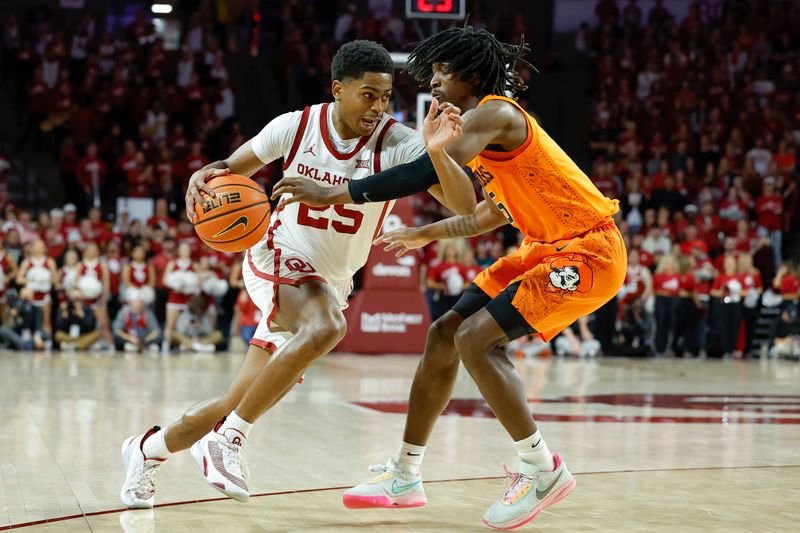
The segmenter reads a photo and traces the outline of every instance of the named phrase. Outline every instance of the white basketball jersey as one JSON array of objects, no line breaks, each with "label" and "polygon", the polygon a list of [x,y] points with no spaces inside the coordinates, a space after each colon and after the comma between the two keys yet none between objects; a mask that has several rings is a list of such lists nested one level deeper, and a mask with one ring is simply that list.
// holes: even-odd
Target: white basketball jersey
[{"label": "white basketball jersey", "polygon": [[[253,151],[265,162],[276,158],[275,146],[266,143],[283,144],[284,176],[312,179],[325,188],[364,178],[400,163],[409,162],[422,155],[425,149],[421,137],[386,114],[382,118],[370,136],[351,140],[341,140],[332,125],[333,103],[309,106],[303,111],[284,115],[275,120],[283,122],[282,129],[288,128],[291,135],[279,137],[276,142],[274,132],[266,132],[273,122],[253,140]],[[273,213],[267,234],[252,250],[255,259],[259,256],[259,251],[278,250],[285,244],[293,250],[301,253],[318,272],[331,281],[347,280],[366,263],[374,238],[378,236],[383,222],[395,203],[391,202],[339,205],[322,208],[313,208],[301,203],[295,203]],[[274,265],[257,265],[271,272]],[[278,252],[273,261],[281,260]],[[291,145],[285,141],[291,137]]]}]

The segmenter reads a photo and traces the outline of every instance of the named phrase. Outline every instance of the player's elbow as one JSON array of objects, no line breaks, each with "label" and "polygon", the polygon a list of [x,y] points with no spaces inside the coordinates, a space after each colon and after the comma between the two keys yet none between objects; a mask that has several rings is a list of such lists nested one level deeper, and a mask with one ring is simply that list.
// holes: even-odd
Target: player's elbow
[{"label": "player's elbow", "polygon": [[448,207],[454,214],[459,215],[467,215],[472,214],[475,210],[477,206],[477,202],[475,196],[471,194],[471,197],[462,199],[457,199],[456,201],[452,201]]}]

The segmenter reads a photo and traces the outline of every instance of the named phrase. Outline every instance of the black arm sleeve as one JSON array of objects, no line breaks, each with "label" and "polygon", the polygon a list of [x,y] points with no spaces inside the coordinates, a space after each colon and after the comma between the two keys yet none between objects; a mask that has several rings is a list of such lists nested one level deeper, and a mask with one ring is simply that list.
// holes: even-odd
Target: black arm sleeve
[{"label": "black arm sleeve", "polygon": [[[439,182],[432,161],[427,153],[412,162],[402,164],[360,180],[348,182],[348,190],[354,202],[358,203],[387,201],[408,196],[425,191]],[[471,178],[473,174],[469,167],[463,168]]]},{"label": "black arm sleeve", "polygon": [[356,180],[348,182],[348,190],[354,202],[360,203],[385,201],[409,196],[426,190],[437,183],[438,179],[428,153],[411,162],[402,164],[360,180]]}]

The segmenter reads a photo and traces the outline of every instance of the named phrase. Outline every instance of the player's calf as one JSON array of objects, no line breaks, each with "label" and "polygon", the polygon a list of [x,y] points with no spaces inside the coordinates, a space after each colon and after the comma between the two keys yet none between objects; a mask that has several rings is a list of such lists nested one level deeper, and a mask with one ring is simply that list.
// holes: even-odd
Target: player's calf
[{"label": "player's calf", "polygon": [[191,407],[182,415],[180,419],[168,427],[165,431],[166,444],[171,452],[176,452],[187,449],[205,435],[221,419],[231,412],[240,398],[226,394],[202,402]]}]

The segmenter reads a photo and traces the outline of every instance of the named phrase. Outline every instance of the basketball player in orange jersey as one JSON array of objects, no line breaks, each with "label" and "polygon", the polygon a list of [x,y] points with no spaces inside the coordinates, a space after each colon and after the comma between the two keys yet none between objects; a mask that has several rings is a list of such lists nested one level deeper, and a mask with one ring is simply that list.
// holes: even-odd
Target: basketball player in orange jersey
[{"label": "basketball player in orange jersey", "polygon": [[[249,500],[248,476],[244,452],[252,424],[296,384],[309,364],[335,347],[347,331],[343,311],[352,287],[352,275],[363,266],[393,202],[382,202],[313,210],[299,203],[272,212],[268,234],[244,255],[243,280],[250,296],[263,313],[244,361],[228,391],[193,407],[163,431],[157,425],[143,434],[131,436],[121,444],[126,477],[119,496],[129,508],[148,508],[154,505],[156,476],[162,464],[173,453],[190,448],[206,482],[240,502]],[[421,136],[385,113],[392,91],[394,65],[387,51],[375,42],[355,41],[341,46],[332,62],[332,93],[336,102],[315,105],[274,118],[259,134],[245,143],[226,159],[209,164],[191,177],[186,196],[187,215],[193,219],[195,202],[203,202],[201,191],[213,196],[206,180],[229,173],[250,176],[270,162],[283,157],[284,175],[327,184],[362,180],[381,170],[418,159],[426,150]],[[430,191],[454,212],[470,213],[477,203],[467,176],[453,174],[454,182],[445,177]],[[457,127],[458,116],[436,118],[431,114],[426,122],[426,134],[446,134]]]},{"label": "basketball player in orange jersey", "polygon": [[[479,274],[453,309],[432,324],[411,390],[404,438],[398,454],[378,470],[379,476],[346,492],[343,503],[349,508],[412,507],[427,503],[418,471],[432,427],[450,399],[461,360],[487,402],[515,442],[520,459],[518,472],[507,473],[511,483],[507,491],[485,512],[484,521],[491,528],[510,529],[524,525],[545,508],[570,495],[576,484],[561,457],[550,452],[530,413],[523,382],[500,346],[520,336],[537,333],[547,342],[579,318],[598,309],[618,292],[626,275],[626,251],[622,238],[611,217],[618,211],[618,202],[604,197],[580,169],[531,117],[512,99],[500,95],[526,88],[513,68],[527,48],[500,43],[492,34],[465,27],[448,29],[420,43],[411,54],[407,69],[418,81],[430,83],[433,99],[464,110],[462,128],[454,128],[450,139],[428,143],[427,151],[441,180],[462,172],[460,165],[468,163],[487,196],[470,215],[453,217],[424,227],[395,230],[376,240],[401,254],[436,239],[475,236],[509,223],[520,230],[525,238],[518,251],[501,259]],[[300,201],[313,205],[358,201],[382,201],[399,196],[394,182],[379,174],[356,183],[324,189],[286,177],[274,187],[276,194],[292,192],[291,202]],[[434,177],[420,178],[418,189],[422,189]],[[402,165],[389,172],[402,172]]]}]

